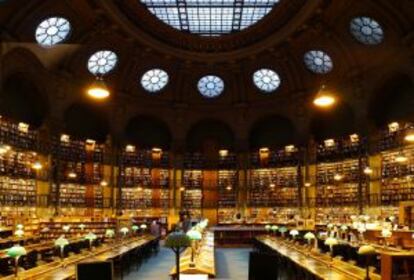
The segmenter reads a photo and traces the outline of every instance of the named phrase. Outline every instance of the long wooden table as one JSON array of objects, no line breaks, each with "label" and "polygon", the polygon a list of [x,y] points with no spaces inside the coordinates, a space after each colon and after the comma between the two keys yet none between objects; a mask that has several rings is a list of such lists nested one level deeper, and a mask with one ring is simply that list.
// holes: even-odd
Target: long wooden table
[{"label": "long wooden table", "polygon": [[[129,240],[124,243],[120,243],[108,245],[106,244],[91,252],[84,252],[78,255],[74,255],[67,258],[63,262],[57,261],[47,264],[19,273],[19,280],[65,280],[74,278],[76,273],[76,265],[79,263],[111,260],[129,252],[154,240],[156,238],[152,236],[147,236],[147,237]],[[1,278],[0,280],[11,280],[15,279],[13,275]]]},{"label": "long wooden table", "polygon": [[[266,237],[257,237],[257,240],[269,247],[273,250],[282,255],[301,267],[320,278],[328,280],[338,280],[365,279],[366,273],[365,269],[356,266],[350,263],[335,259],[331,260],[329,256],[321,254],[310,253],[307,248],[303,248],[299,246],[294,246],[294,244],[271,237]],[[380,280],[381,276],[374,273],[370,273],[371,280]]]},{"label": "long wooden table", "polygon": [[[194,263],[191,263],[191,248],[187,248],[180,257],[180,274],[198,274],[207,275],[212,278],[214,278],[216,274],[215,267],[215,260],[214,237],[214,232],[206,232],[201,243],[199,250],[199,254],[194,257]],[[172,276],[176,275],[176,267],[174,266],[171,270],[170,275]]]}]

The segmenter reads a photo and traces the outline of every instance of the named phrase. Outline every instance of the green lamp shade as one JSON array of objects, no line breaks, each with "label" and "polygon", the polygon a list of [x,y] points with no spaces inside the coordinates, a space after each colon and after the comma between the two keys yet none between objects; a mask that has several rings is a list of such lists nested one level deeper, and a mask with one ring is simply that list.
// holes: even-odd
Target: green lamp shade
[{"label": "green lamp shade", "polygon": [[191,245],[191,241],[189,237],[185,234],[181,232],[173,232],[167,236],[165,243],[165,246],[169,248],[175,248],[188,247]]},{"label": "green lamp shade", "polygon": [[134,225],[130,228],[134,231],[136,231],[140,228],[136,225]]},{"label": "green lamp shade", "polygon": [[347,225],[343,225],[340,227],[342,231],[347,231],[348,230],[348,226]]},{"label": "green lamp shade", "polygon": [[115,235],[115,231],[112,229],[106,229],[105,234],[106,237],[109,238],[113,238]]},{"label": "green lamp shade", "polygon": [[17,229],[21,230],[25,227],[21,224],[17,224],[16,227]]},{"label": "green lamp shade", "polygon": [[200,232],[196,230],[191,230],[187,232],[187,236],[192,240],[193,240],[197,241],[202,239],[202,236]]},{"label": "green lamp shade", "polygon": [[66,225],[62,227],[63,231],[68,232],[70,230],[70,226],[68,225]]},{"label": "green lamp shade", "polygon": [[324,243],[326,244],[324,245],[327,245],[331,247],[338,244],[338,240],[335,238],[330,237],[326,239]]},{"label": "green lamp shade", "polygon": [[267,230],[271,230],[271,225],[266,225],[265,228]]},{"label": "green lamp shade", "polygon": [[126,227],[124,227],[120,229],[120,232],[124,234],[125,236],[129,231],[130,230]]},{"label": "green lamp shade", "polygon": [[83,224],[80,224],[79,227],[81,230],[85,230],[84,229],[86,226]]},{"label": "green lamp shade", "polygon": [[16,245],[7,250],[7,255],[10,257],[14,258],[22,256],[27,254],[26,249],[23,247],[19,245]]},{"label": "green lamp shade", "polygon": [[376,253],[376,252],[375,248],[369,245],[365,245],[361,246],[358,250],[358,254],[361,255],[372,255]]},{"label": "green lamp shade", "polygon": [[284,233],[288,231],[289,230],[285,227],[281,227],[280,229],[279,227],[279,232],[282,233]]},{"label": "green lamp shade", "polygon": [[276,231],[280,228],[278,226],[274,225],[272,226],[271,227],[271,228],[272,231]]},{"label": "green lamp shade", "polygon": [[388,229],[382,229],[381,233],[382,237],[388,238],[392,236],[392,232]]},{"label": "green lamp shade", "polygon": [[147,229],[147,225],[145,224],[141,224],[140,227],[142,229]]},{"label": "green lamp shade", "polygon": [[97,237],[94,233],[90,232],[91,233],[88,233],[85,237],[86,240],[93,241],[93,240],[97,239]]},{"label": "green lamp shade", "polygon": [[65,238],[63,236],[59,237],[59,238],[55,240],[55,246],[61,247],[65,247],[65,246],[69,245],[69,241]]},{"label": "green lamp shade", "polygon": [[24,235],[24,231],[21,229],[19,229],[15,231],[15,235],[19,237],[22,237]]},{"label": "green lamp shade", "polygon": [[292,229],[289,233],[290,235],[294,237],[298,235],[299,235],[299,234],[298,230],[294,229]]},{"label": "green lamp shade", "polygon": [[311,232],[307,232],[304,236],[305,239],[307,240],[311,240],[316,238],[315,234]]}]

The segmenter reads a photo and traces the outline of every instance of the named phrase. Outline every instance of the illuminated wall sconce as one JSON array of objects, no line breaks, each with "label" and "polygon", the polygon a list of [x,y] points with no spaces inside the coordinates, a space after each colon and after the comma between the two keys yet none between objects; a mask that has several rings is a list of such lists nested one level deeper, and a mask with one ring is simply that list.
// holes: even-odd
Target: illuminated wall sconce
[{"label": "illuminated wall sconce", "polygon": [[334,175],[334,180],[337,181],[341,181],[343,179],[343,175],[342,175],[338,173]]},{"label": "illuminated wall sconce", "polygon": [[220,151],[219,149],[219,156],[222,157],[227,157],[229,153],[229,151],[225,149],[221,149]]},{"label": "illuminated wall sconce", "polygon": [[7,145],[2,145],[4,144],[0,145],[0,154],[5,154],[11,150],[11,147]]},{"label": "illuminated wall sconce", "polygon": [[370,175],[373,173],[372,167],[371,169],[369,166],[366,166],[363,171],[365,173],[363,174]]},{"label": "illuminated wall sconce", "polygon": [[92,139],[87,139],[85,142],[85,147],[87,151],[94,151],[95,149],[96,141]]},{"label": "illuminated wall sconce", "polygon": [[335,140],[333,139],[326,139],[325,141],[324,139],[324,144],[326,148],[331,148],[335,146]]},{"label": "illuminated wall sconce", "polygon": [[289,145],[285,146],[285,152],[288,153],[292,153],[296,151],[296,147],[293,145]]},{"label": "illuminated wall sconce", "polygon": [[152,149],[152,158],[155,163],[159,163],[161,159],[162,153],[162,149],[160,148],[155,147],[153,148]]},{"label": "illuminated wall sconce", "polygon": [[108,186],[108,182],[104,180],[103,179],[100,183],[101,186],[104,187]]},{"label": "illuminated wall sconce", "polygon": [[28,133],[29,131],[29,124],[28,124],[21,122],[18,125],[18,130],[23,133]]},{"label": "illuminated wall sconce", "polygon": [[60,141],[63,143],[69,143],[70,141],[70,136],[66,134],[62,134],[60,138]]},{"label": "illuminated wall sconce", "polygon": [[134,153],[136,151],[136,147],[133,145],[126,145],[125,150],[126,152],[130,153]]},{"label": "illuminated wall sconce", "polygon": [[358,143],[359,141],[359,135],[357,134],[352,134],[351,136],[350,134],[350,139],[351,143]]},{"label": "illuminated wall sconce", "polygon": [[390,133],[392,133],[397,131],[401,128],[400,127],[398,122],[393,122],[388,124],[388,129]]},{"label": "illuminated wall sconce", "polygon": [[72,171],[73,172],[69,172],[68,175],[69,178],[73,179],[77,178],[77,174],[76,173]]},{"label": "illuminated wall sconce", "polygon": [[32,164],[32,168],[36,170],[41,170],[43,168],[42,164],[38,161],[37,161]]},{"label": "illuminated wall sconce", "polygon": [[259,156],[261,165],[267,165],[269,158],[270,152],[269,148],[265,147],[259,149]]},{"label": "illuminated wall sconce", "polygon": [[395,162],[400,163],[404,163],[408,161],[408,158],[401,152],[395,157],[394,161],[395,159]]},{"label": "illuminated wall sconce", "polygon": [[311,183],[309,182],[305,182],[304,185],[306,187],[310,187],[311,185]]},{"label": "illuminated wall sconce", "polygon": [[275,184],[273,183],[272,183],[268,186],[272,189],[276,188],[275,187]]},{"label": "illuminated wall sconce", "polygon": [[180,191],[183,192],[185,191],[185,187],[180,187]]},{"label": "illuminated wall sconce", "polygon": [[405,136],[404,135],[404,140],[407,142],[414,142],[414,129],[413,127],[409,127],[411,128],[406,129]]},{"label": "illuminated wall sconce", "polygon": [[229,184],[226,188],[226,190],[231,191],[232,190],[232,186],[230,185]]}]

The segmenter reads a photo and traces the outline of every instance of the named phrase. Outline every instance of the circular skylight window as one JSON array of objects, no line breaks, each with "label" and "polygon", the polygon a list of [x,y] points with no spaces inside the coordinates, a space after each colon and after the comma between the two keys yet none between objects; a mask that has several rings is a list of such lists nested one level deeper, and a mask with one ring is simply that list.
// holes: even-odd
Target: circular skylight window
[{"label": "circular skylight window", "polygon": [[178,30],[204,36],[218,36],[231,33],[242,30],[254,24],[268,14],[272,9],[280,0],[248,0],[244,1],[228,0],[223,1],[213,0],[200,0],[196,1],[192,0],[139,0],[150,12],[163,22]]},{"label": "circular skylight window", "polygon": [[142,76],[141,80],[141,84],[143,88],[149,92],[155,93],[161,90],[168,84],[169,78],[168,74],[163,70],[161,69],[153,69],[148,71]]},{"label": "circular skylight window", "polygon": [[384,37],[384,33],[382,28],[380,24],[375,20],[371,18],[367,17],[357,17],[352,19],[350,23],[350,31],[354,38],[361,43],[368,45],[377,45],[382,42]]},{"label": "circular skylight window", "polygon": [[253,81],[257,88],[264,92],[269,93],[275,91],[280,85],[281,81],[279,75],[274,71],[270,69],[261,69],[256,71],[253,75]]},{"label": "circular skylight window", "polygon": [[87,67],[90,72],[95,75],[103,75],[108,73],[113,70],[116,65],[118,60],[117,55],[112,51],[106,50],[102,50],[95,53],[89,58]]},{"label": "circular skylight window", "polygon": [[224,88],[224,84],[223,80],[219,77],[214,75],[208,75],[201,78],[198,83],[198,89],[201,95],[207,98],[213,98],[218,96],[223,92]]},{"label": "circular skylight window", "polygon": [[331,57],[326,53],[320,50],[312,50],[307,52],[304,56],[304,62],[307,68],[311,71],[318,74],[325,74],[333,70],[333,63]]},{"label": "circular skylight window", "polygon": [[50,47],[62,42],[67,39],[71,30],[71,26],[68,20],[64,18],[60,17],[51,17],[42,21],[37,27],[35,32],[35,36],[36,40],[41,46],[46,47]]}]

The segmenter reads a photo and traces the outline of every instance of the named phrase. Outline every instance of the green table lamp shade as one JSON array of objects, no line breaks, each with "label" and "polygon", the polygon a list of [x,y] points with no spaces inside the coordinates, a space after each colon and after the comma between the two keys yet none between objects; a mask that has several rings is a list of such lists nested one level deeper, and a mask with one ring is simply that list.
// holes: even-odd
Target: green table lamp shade
[{"label": "green table lamp shade", "polygon": [[294,229],[292,229],[289,233],[291,236],[296,237],[298,234],[299,236],[299,234],[298,230]]},{"label": "green table lamp shade", "polygon": [[94,233],[90,232],[91,233],[88,233],[85,237],[86,240],[93,241],[93,240],[97,239],[97,237]]},{"label": "green table lamp shade", "polygon": [[280,228],[276,225],[273,225],[269,228],[273,231],[275,232]]},{"label": "green table lamp shade", "polygon": [[358,250],[358,254],[361,255],[372,255],[376,253],[376,251],[374,247],[370,245],[365,245],[361,246]]},{"label": "green table lamp shade", "polygon": [[125,235],[129,232],[129,229],[126,227],[124,227],[120,229],[120,232]]},{"label": "green table lamp shade", "polygon": [[340,227],[342,231],[347,231],[348,230],[348,226],[347,225],[343,225]]},{"label": "green table lamp shade", "polygon": [[202,239],[202,236],[200,232],[196,230],[191,230],[187,232],[187,236],[192,240],[198,241]]},{"label": "green table lamp shade", "polygon": [[307,232],[304,236],[304,239],[309,240],[315,239],[316,238],[315,234],[311,232]]},{"label": "green table lamp shade", "polygon": [[16,227],[18,230],[23,230],[24,226],[21,224],[17,224]]},{"label": "green table lamp shade", "polygon": [[63,237],[65,236],[63,236],[59,237],[58,239],[56,239],[54,244],[56,244],[54,245],[62,248],[68,245],[69,245],[69,241],[65,238]]},{"label": "green table lamp shade", "polygon": [[266,225],[265,228],[268,232],[269,231],[271,230],[271,225]]},{"label": "green table lamp shade", "polygon": [[281,233],[285,233],[289,230],[287,228],[283,226],[284,227],[279,228],[279,232]]},{"label": "green table lamp shade", "polygon": [[167,236],[165,243],[165,246],[169,248],[188,247],[191,245],[191,241],[189,237],[185,234],[181,232],[173,232]]},{"label": "green table lamp shade", "polygon": [[26,249],[23,247],[19,245],[16,245],[7,250],[7,255],[10,257],[14,258],[22,256],[27,254]]},{"label": "green table lamp shade", "polygon": [[147,229],[147,225],[146,224],[142,224],[141,223],[140,228],[143,230]]},{"label": "green table lamp shade", "polygon": [[19,237],[22,237],[24,235],[24,231],[22,229],[18,229],[15,231],[15,235]]},{"label": "green table lamp shade", "polygon": [[86,226],[84,224],[80,224],[79,227],[81,230],[84,230]]},{"label": "green table lamp shade", "polygon": [[113,238],[115,235],[115,231],[112,229],[106,229],[105,233],[105,237],[109,238]]},{"label": "green table lamp shade", "polygon": [[326,244],[324,245],[327,245],[331,247],[335,245],[338,245],[338,240],[335,238],[330,237],[326,239],[324,243]]},{"label": "green table lamp shade", "polygon": [[136,225],[133,225],[131,228],[134,232],[138,230],[140,228]]},{"label": "green table lamp shade", "polygon": [[331,223],[329,223],[327,226],[328,229],[331,229],[335,226]]},{"label": "green table lamp shade", "polygon": [[382,229],[381,234],[382,237],[388,238],[392,236],[392,232],[388,229]]},{"label": "green table lamp shade", "polygon": [[70,230],[70,226],[69,225],[65,225],[62,227],[63,231],[68,232]]},{"label": "green table lamp shade", "polygon": [[206,228],[208,224],[208,220],[206,219],[202,221],[199,223],[199,224],[202,229],[205,229]]}]

